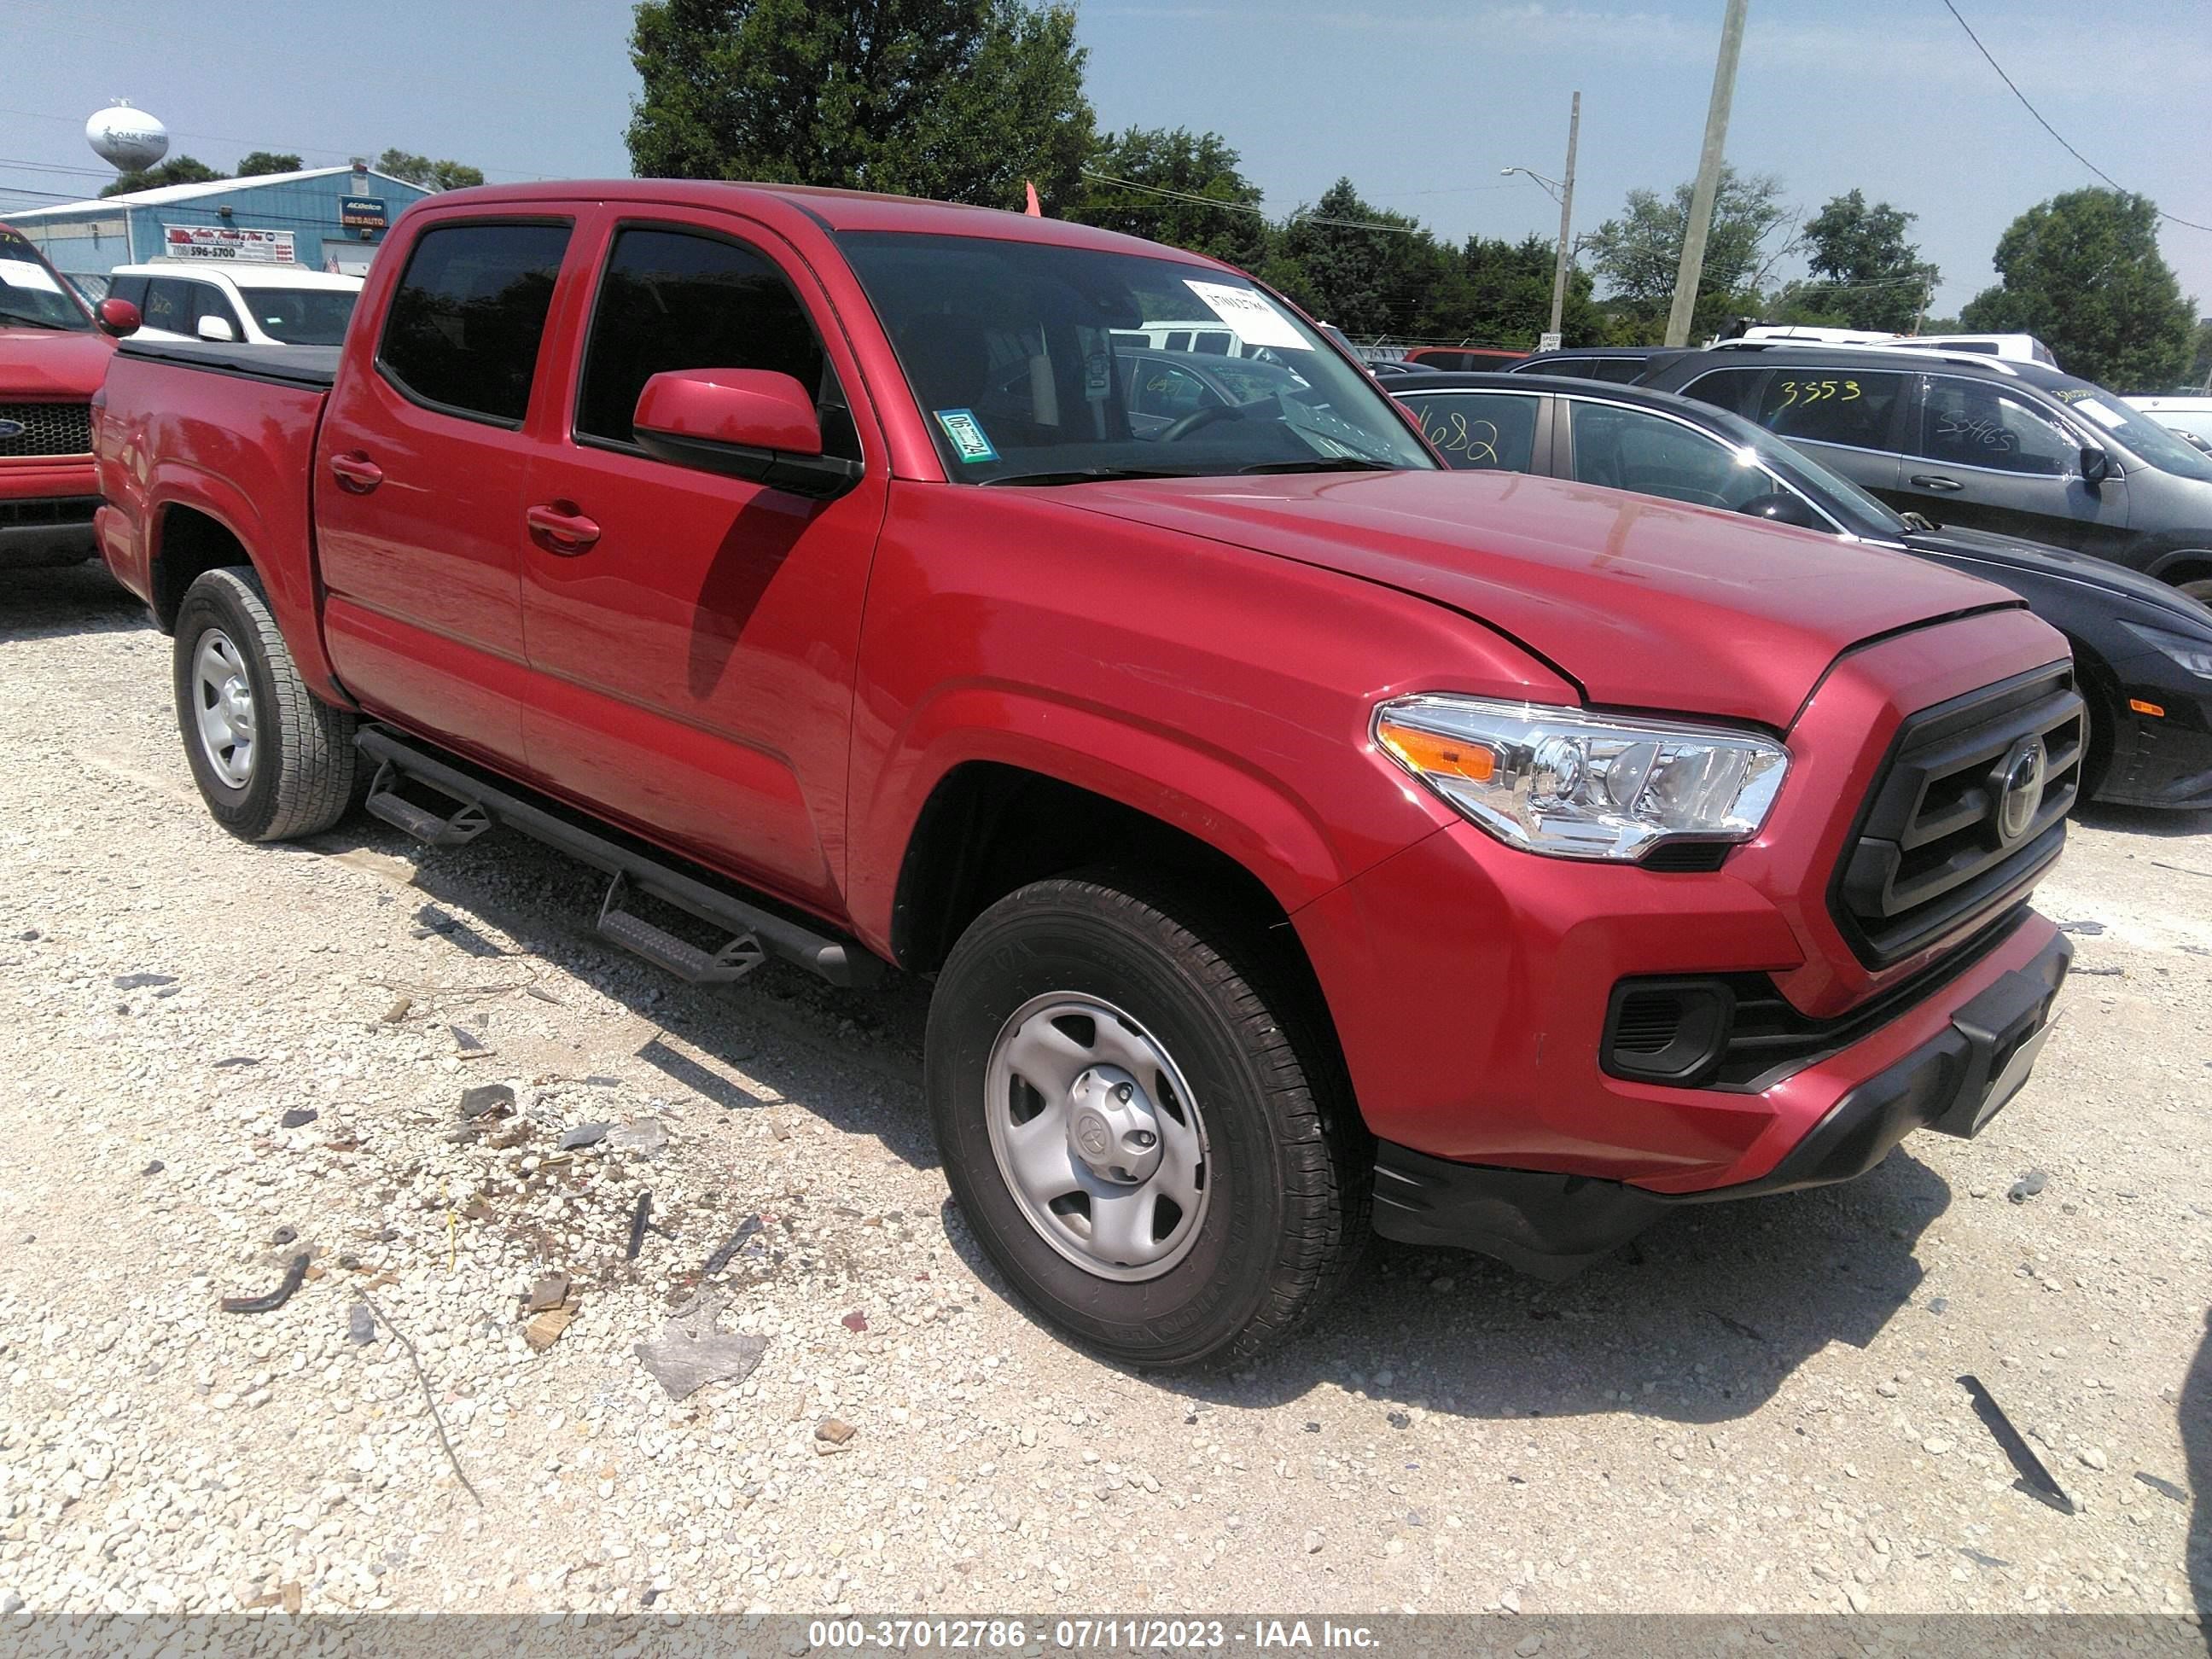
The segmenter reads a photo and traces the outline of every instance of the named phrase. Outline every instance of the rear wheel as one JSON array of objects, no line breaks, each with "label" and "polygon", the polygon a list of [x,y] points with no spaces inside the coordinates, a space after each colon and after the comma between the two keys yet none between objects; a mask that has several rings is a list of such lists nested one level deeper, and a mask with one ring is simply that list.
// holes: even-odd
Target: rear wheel
[{"label": "rear wheel", "polygon": [[315,699],[303,684],[251,568],[225,568],[204,573],[191,585],[179,608],[173,648],[173,681],[179,728],[194,778],[210,812],[226,829],[249,841],[274,841],[316,833],[335,823],[349,805],[356,772],[355,716]]},{"label": "rear wheel", "polygon": [[1292,981],[1233,924],[1177,896],[1140,896],[1114,879],[1066,878],[1024,886],[982,913],[955,946],[939,980],[930,1016],[927,1069],[930,1099],[951,1186],[981,1244],[1018,1291],[1053,1322],[1115,1360],[1155,1366],[1242,1359],[1282,1338],[1309,1316],[1352,1268],[1367,1236],[1369,1157],[1334,1054]]}]

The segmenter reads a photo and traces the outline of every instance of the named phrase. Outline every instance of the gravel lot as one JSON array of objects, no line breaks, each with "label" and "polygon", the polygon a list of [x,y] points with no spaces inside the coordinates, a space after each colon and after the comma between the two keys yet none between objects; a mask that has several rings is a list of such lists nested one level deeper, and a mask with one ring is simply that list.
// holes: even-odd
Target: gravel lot
[{"label": "gravel lot", "polygon": [[[1199,1379],[1125,1376],[1058,1343],[1008,1301],[946,1201],[919,1091],[923,988],[843,994],[773,966],[732,991],[695,991],[600,946],[586,874],[512,837],[429,852],[362,816],[305,848],[252,848],[217,831],[194,796],[169,709],[168,645],[97,569],[10,574],[0,603],[0,750],[13,760],[0,825],[0,1612],[244,1609],[1275,1611],[2212,1611],[2212,821],[2102,813],[2081,826],[2041,906],[2076,929],[2080,965],[2034,1082],[1977,1143],[1917,1137],[1855,1186],[1683,1215],[1568,1285],[1547,1288],[1478,1258],[1381,1248],[1348,1304],[1255,1371]],[[760,1222],[704,1288],[723,1332],[766,1340],[751,1374],[673,1400],[635,1352],[700,1292],[706,1261],[752,1216]],[[2070,1518],[2027,1498],[1956,1377],[1978,1374],[2081,1505]],[[222,1313],[219,1298],[271,1291],[303,1251],[309,1277],[279,1311]],[[476,1500],[455,1474],[398,1330],[410,1340]],[[510,1088],[513,1115],[463,1119],[465,1090]],[[555,1273],[570,1281],[558,1310],[526,1313],[523,1296]],[[563,1133],[590,1123],[607,1138],[562,1154]],[[655,1227],[625,1259],[639,1198]]]}]

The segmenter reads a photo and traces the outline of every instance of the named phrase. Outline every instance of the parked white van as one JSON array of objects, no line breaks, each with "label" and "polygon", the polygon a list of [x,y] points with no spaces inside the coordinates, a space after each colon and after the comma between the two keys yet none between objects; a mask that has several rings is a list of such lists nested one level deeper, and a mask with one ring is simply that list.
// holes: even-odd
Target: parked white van
[{"label": "parked white van", "polygon": [[340,345],[363,279],[309,270],[297,265],[192,260],[166,260],[120,267],[112,274],[107,296],[128,301],[139,309],[143,323],[137,337],[161,340],[200,340],[256,344]]}]

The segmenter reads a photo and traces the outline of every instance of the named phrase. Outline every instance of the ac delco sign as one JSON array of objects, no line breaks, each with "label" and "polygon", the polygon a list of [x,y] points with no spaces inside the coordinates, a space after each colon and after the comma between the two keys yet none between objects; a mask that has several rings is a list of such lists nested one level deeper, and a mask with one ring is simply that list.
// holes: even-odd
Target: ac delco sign
[{"label": "ac delco sign", "polygon": [[293,232],[239,227],[164,224],[163,228],[163,252],[166,257],[268,264],[295,262]]}]

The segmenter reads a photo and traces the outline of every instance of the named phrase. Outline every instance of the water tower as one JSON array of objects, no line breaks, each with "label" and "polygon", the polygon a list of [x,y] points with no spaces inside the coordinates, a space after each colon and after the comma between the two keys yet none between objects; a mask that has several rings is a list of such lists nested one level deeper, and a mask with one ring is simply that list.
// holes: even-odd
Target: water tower
[{"label": "water tower", "polygon": [[163,124],[146,112],[132,107],[126,100],[118,99],[112,106],[89,117],[85,130],[88,143],[100,157],[123,173],[149,169],[161,160],[169,147],[169,136]]}]

